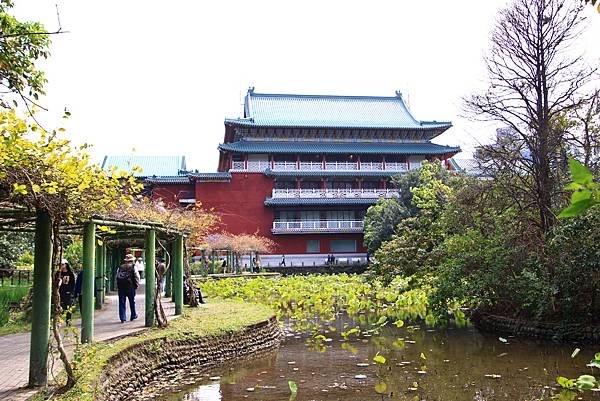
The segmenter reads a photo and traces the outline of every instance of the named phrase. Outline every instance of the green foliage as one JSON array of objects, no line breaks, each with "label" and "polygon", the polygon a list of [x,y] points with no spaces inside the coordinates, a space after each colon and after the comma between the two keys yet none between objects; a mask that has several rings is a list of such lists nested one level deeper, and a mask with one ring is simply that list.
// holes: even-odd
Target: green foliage
[{"label": "green foliage", "polygon": [[[0,83],[10,91],[18,93],[27,103],[35,102],[44,92],[43,88],[47,81],[43,72],[36,68],[35,63],[40,60],[48,58],[50,41],[42,24],[35,22],[23,22],[18,20],[13,16],[9,14],[13,6],[12,1],[4,0],[0,2]],[[7,103],[2,100],[3,105],[7,108]]]},{"label": "green foliage", "polygon": [[[437,263],[436,247],[442,239],[442,233],[439,218],[441,212],[452,195],[451,178],[439,163],[423,163],[416,176],[413,171],[406,179],[398,178],[397,183],[405,186],[401,188],[401,193],[409,193],[413,196],[404,198],[404,202],[410,199],[411,205],[403,205],[394,209],[385,209],[385,203],[369,209],[364,226],[369,227],[374,221],[375,225],[382,221],[388,222],[385,233],[390,232],[389,222],[397,222],[393,230],[394,234],[387,240],[382,235],[378,239],[382,241],[375,254],[375,259],[371,265],[370,270],[377,275],[383,277],[386,283],[391,281],[395,275],[410,276],[418,272],[422,273],[429,272]],[[406,186],[415,184],[410,189]]]},{"label": "green foliage", "polygon": [[398,200],[394,198],[390,199],[380,198],[377,203],[369,208],[365,216],[364,225],[364,243],[370,253],[374,253],[380,247],[382,243],[389,240],[394,233],[397,226],[404,218],[409,217],[409,210]]},{"label": "green foliage", "polygon": [[72,223],[78,220],[89,218],[93,214],[103,213],[120,202],[130,203],[134,194],[138,192],[141,186],[130,173],[113,169],[107,172],[102,170],[97,164],[91,164],[88,154],[84,152],[88,145],[73,149],[68,140],[58,139],[56,132],[50,133],[42,130],[35,124],[30,124],[18,117],[14,110],[0,113],[0,192],[4,200],[34,210],[47,212],[55,221]]},{"label": "green foliage", "polygon": [[12,316],[11,309],[16,305],[18,305],[27,294],[29,290],[29,286],[7,286],[3,287],[0,287],[0,327],[7,325],[12,320]]},{"label": "green foliage", "polygon": [[[348,339],[353,335],[376,332],[389,322],[396,322],[401,326],[405,321],[425,320],[429,317],[429,323],[435,324],[437,320],[429,313],[427,295],[431,288],[425,284],[417,288],[411,288],[408,284],[408,280],[398,277],[385,287],[380,279],[373,279],[367,276],[340,274],[338,275],[318,275],[269,278],[259,277],[249,280],[245,278],[234,278],[221,280],[205,279],[200,283],[203,293],[210,297],[219,297],[263,303],[277,310],[278,316],[290,318],[298,330],[311,330],[315,337],[319,335],[326,337],[325,327],[327,322],[335,320],[337,314],[343,311],[358,322],[360,327],[350,327],[342,333],[342,337]],[[456,309],[451,309],[451,313],[460,312]]]},{"label": "green foliage", "polygon": [[16,262],[16,266],[18,269],[25,270],[33,270],[34,256],[30,251],[25,251],[18,259]]},{"label": "green foliage", "polygon": [[33,249],[33,235],[30,233],[6,232],[0,232],[0,269],[6,269],[15,268],[20,257],[27,252],[31,252]]},{"label": "green foliage", "polygon": [[565,320],[592,321],[599,322],[600,306],[600,277],[598,273],[600,266],[600,207],[596,206],[577,216],[565,220],[559,225],[555,227],[549,240],[547,251],[547,256],[552,262],[555,268],[555,276],[552,285],[556,290],[555,300],[558,314]]},{"label": "green foliage", "polygon": [[63,258],[67,259],[73,269],[78,270],[82,264],[83,252],[83,244],[81,238],[77,237],[65,248],[63,254]]},{"label": "green foliage", "polygon": [[600,185],[594,182],[592,173],[580,162],[570,157],[569,164],[572,180],[572,182],[565,188],[574,191],[572,192],[570,205],[561,212],[559,216],[563,218],[578,216],[596,204],[600,203]]}]

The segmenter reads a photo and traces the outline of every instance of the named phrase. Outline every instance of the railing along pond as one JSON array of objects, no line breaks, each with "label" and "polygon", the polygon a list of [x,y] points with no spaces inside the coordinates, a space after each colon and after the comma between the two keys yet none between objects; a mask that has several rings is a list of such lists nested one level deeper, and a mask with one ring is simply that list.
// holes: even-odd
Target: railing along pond
[{"label": "railing along pond", "polygon": [[33,270],[4,269],[0,269],[0,286],[8,285],[13,286],[17,285],[18,286],[26,284],[31,284],[33,280]]}]

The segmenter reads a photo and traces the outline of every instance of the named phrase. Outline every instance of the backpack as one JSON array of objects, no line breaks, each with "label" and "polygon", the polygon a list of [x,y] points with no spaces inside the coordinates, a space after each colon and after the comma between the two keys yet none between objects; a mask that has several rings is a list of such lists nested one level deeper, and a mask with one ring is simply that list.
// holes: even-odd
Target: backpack
[{"label": "backpack", "polygon": [[126,269],[122,267],[118,269],[116,280],[117,280],[117,286],[120,288],[128,289],[132,287],[133,285],[133,270],[131,269]]}]

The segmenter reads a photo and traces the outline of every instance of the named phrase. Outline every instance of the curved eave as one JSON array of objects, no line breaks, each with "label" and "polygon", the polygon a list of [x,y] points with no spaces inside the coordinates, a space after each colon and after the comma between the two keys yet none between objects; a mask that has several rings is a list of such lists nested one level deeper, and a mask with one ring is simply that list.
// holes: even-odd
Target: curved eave
[{"label": "curved eave", "polygon": [[297,141],[284,142],[270,141],[263,142],[253,141],[239,141],[237,142],[220,144],[217,149],[224,151],[253,154],[263,154],[267,153],[276,154],[378,154],[413,155],[430,155],[451,156],[460,152],[460,147],[453,147],[428,143],[371,143],[355,142],[339,143],[331,142]]},{"label": "curved eave", "polygon": [[378,199],[377,198],[361,199],[307,199],[297,198],[291,199],[281,198],[283,199],[275,198],[268,198],[264,202],[265,206],[290,206],[303,205],[307,206],[314,205],[321,205],[325,206],[330,205],[363,205],[368,206],[376,204]]},{"label": "curved eave", "polygon": [[232,176],[230,172],[218,172],[216,173],[189,173],[189,177],[199,182],[229,182]]},{"label": "curved eave", "polygon": [[255,122],[252,118],[247,119],[225,119],[224,123],[226,126],[230,126],[248,128],[254,127],[259,128],[289,128],[312,129],[320,128],[323,129],[361,129],[359,130],[376,129],[405,130],[428,130],[435,131],[436,135],[438,135],[453,126],[450,122],[421,122],[418,124],[408,126],[404,125],[389,125],[385,124],[359,125],[339,124],[335,125],[318,123],[318,122],[311,123],[309,122],[301,124],[284,124],[280,123],[276,124]]},{"label": "curved eave", "polygon": [[153,176],[151,177],[147,177],[143,180],[147,183],[154,184],[190,184],[191,182],[188,176]]}]

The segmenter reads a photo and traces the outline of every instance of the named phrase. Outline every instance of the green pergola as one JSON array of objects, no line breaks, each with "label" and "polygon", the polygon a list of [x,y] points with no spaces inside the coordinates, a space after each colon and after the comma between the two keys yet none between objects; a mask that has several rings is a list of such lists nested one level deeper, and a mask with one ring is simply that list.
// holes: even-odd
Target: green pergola
[{"label": "green pergola", "polygon": [[[144,241],[146,250],[145,327],[154,326],[154,299],[156,283],[155,270],[155,255],[157,236],[170,244],[173,268],[169,278],[172,282],[172,297],[175,303],[175,315],[181,314],[183,307],[183,292],[184,232],[167,227],[159,223],[119,220],[99,216],[95,216],[81,224],[64,225],[60,227],[60,234],[77,234],[83,236],[83,269],[81,335],[82,344],[93,342],[94,332],[94,309],[101,309],[106,291],[115,289],[115,268],[123,259],[125,248],[121,246],[108,247],[112,243],[117,244],[124,241]],[[34,253],[32,319],[30,348],[29,387],[45,386],[47,382],[49,337],[50,333],[52,269],[52,221],[50,216],[43,212],[34,213],[18,207],[1,207],[0,212],[0,231],[34,232]],[[110,284],[108,290],[105,284],[108,277]]]}]

